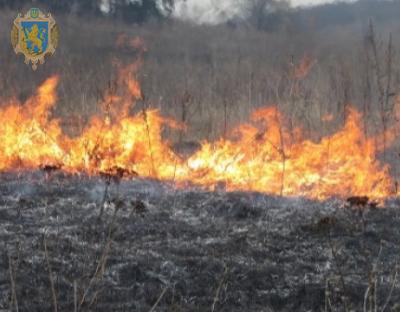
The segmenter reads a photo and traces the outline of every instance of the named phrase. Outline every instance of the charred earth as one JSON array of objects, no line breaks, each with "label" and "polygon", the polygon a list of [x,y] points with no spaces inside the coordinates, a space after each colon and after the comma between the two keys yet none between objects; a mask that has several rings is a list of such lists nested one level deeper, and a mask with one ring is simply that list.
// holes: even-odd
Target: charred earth
[{"label": "charred earth", "polygon": [[115,181],[85,176],[69,176],[56,171],[46,172],[42,170],[17,174],[2,174],[0,186],[0,251],[0,310],[20,311],[358,311],[374,309],[389,311],[400,311],[400,292],[397,279],[397,264],[400,253],[400,225],[399,202],[387,201],[384,208],[376,208],[374,204],[369,205],[364,198],[347,201],[336,199],[320,202],[299,198],[279,198],[257,193],[208,192],[197,189],[176,189],[169,184],[150,180]]}]

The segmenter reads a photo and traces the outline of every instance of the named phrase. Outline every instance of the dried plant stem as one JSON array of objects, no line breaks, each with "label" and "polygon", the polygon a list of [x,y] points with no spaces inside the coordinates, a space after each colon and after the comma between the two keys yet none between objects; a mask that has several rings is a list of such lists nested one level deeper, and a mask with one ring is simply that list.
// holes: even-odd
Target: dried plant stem
[{"label": "dried plant stem", "polygon": [[110,184],[110,181],[108,180],[107,179],[104,191],[103,198],[100,205],[100,212],[98,217],[98,221],[100,221],[101,220],[104,213],[104,206],[108,196],[108,192]]},{"label": "dried plant stem", "polygon": [[165,287],[155,303],[152,307],[149,312],[154,312],[156,308],[164,296],[166,292],[168,289],[168,287]]},{"label": "dried plant stem", "polygon": [[363,312],[368,312],[367,309],[367,302],[369,297],[370,287],[371,286],[368,286],[365,292],[364,297],[363,308]]},{"label": "dried plant stem", "polygon": [[78,310],[78,306],[77,291],[77,283],[78,282],[74,281],[74,312],[77,312]]},{"label": "dried plant stem", "polygon": [[325,307],[324,312],[328,312],[328,307],[330,312],[331,310],[332,312],[332,306],[330,298],[329,283],[329,279],[327,279],[325,289]]},{"label": "dried plant stem", "polygon": [[154,158],[152,146],[150,134],[150,127],[148,122],[147,113],[145,109],[143,109],[143,115],[146,126],[146,130],[148,138],[148,142],[150,154],[152,167],[153,174],[155,177],[157,172],[156,170],[154,160]]},{"label": "dried plant stem", "polygon": [[[80,311],[94,283],[98,278],[101,279],[104,273],[107,260],[111,249],[112,235],[112,230],[114,226],[118,209],[119,208],[116,208],[111,222],[108,228],[108,233],[106,242],[103,249],[102,254],[99,260],[94,273],[91,279],[90,280],[88,285],[82,296],[82,297],[79,303],[77,311]],[[94,301],[92,300],[90,304],[91,305],[92,305]],[[96,297],[98,292],[96,292]]]},{"label": "dried plant stem", "polygon": [[[11,304],[13,304],[16,312],[19,312],[19,308],[18,303],[16,292],[16,287],[13,270],[12,260],[10,255],[8,255],[9,269],[10,279],[12,295],[12,300]],[[12,312],[12,309],[11,310]]]},{"label": "dried plant stem", "polygon": [[219,299],[220,293],[221,290],[225,280],[226,276],[228,272],[228,268],[226,266],[223,274],[221,278],[217,289],[216,294],[214,298],[213,303],[211,310],[211,312],[214,312],[215,310],[216,305]]},{"label": "dried plant stem", "polygon": [[344,310],[347,312],[349,311],[347,304],[347,299],[345,296],[346,293],[348,293],[344,278],[344,275],[341,266],[339,265],[339,261],[337,253],[332,241],[331,234],[330,232],[328,235],[328,239],[332,253],[336,266],[338,271],[341,284],[343,292],[343,298]]},{"label": "dried plant stem", "polygon": [[49,277],[50,284],[52,295],[53,306],[54,312],[57,312],[58,310],[57,296],[56,293],[53,278],[52,270],[48,254],[46,238],[44,236],[44,244],[45,258],[47,266]]},{"label": "dried plant stem", "polygon": [[[396,268],[395,267],[395,271],[392,284],[387,298],[381,310],[381,312],[384,312],[386,309],[391,299],[395,285],[396,285],[397,277],[398,273],[398,269]],[[397,265],[396,266],[397,268]]]},{"label": "dried plant stem", "polygon": [[80,311],[84,303],[85,302],[90,290],[91,290],[92,286],[97,278],[103,275],[105,266],[109,252],[110,251],[111,239],[108,239],[108,240],[105,245],[101,256],[98,263],[95,271],[90,281],[89,282],[88,286],[83,294],[78,307],[78,311]]}]

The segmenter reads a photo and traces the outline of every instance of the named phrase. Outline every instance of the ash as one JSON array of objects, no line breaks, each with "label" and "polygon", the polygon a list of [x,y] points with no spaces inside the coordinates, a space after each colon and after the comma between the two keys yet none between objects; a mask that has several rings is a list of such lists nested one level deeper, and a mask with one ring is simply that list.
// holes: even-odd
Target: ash
[{"label": "ash", "polygon": [[178,191],[168,183],[146,180],[123,181],[106,183],[104,179],[63,175],[59,173],[49,175],[42,172],[25,172],[21,174],[2,174],[0,178],[0,310],[18,311],[57,311],[85,311],[364,311],[383,311],[400,311],[400,293],[397,268],[400,252],[400,232],[399,203],[395,200],[387,201],[385,208],[365,207],[350,207],[340,200],[316,202],[300,198],[282,198],[253,193],[207,192],[193,188]]}]

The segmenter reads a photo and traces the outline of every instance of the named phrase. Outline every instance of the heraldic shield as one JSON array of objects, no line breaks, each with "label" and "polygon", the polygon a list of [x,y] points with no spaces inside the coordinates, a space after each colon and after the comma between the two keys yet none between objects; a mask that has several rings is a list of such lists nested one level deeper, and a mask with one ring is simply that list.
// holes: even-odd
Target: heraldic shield
[{"label": "heraldic shield", "polygon": [[32,69],[36,71],[38,63],[43,64],[46,55],[53,55],[58,44],[58,28],[55,21],[50,13],[46,15],[36,8],[31,8],[23,17],[20,13],[15,20],[11,34],[11,40],[15,53],[22,53],[25,57],[25,63],[28,64],[32,63]]}]

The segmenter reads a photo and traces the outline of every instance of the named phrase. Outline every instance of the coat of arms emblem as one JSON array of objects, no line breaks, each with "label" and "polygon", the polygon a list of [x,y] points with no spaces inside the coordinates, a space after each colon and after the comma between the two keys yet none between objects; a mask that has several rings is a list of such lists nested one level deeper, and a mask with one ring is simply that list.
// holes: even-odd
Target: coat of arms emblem
[{"label": "coat of arms emblem", "polygon": [[53,55],[58,44],[58,28],[55,21],[50,13],[46,15],[36,8],[31,8],[23,17],[20,13],[15,20],[11,33],[11,39],[12,45],[16,54],[21,53],[25,55],[25,63],[29,65],[31,62],[33,70],[37,70],[37,63],[43,64],[46,55]]}]

